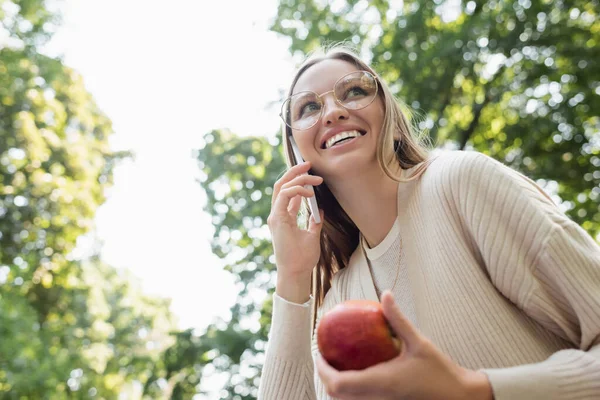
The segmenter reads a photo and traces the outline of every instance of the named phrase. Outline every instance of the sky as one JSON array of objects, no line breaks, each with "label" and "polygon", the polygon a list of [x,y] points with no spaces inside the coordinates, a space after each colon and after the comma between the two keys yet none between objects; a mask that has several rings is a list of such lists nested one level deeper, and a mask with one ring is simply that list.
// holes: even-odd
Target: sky
[{"label": "sky", "polygon": [[[210,240],[213,230],[209,215],[204,212],[205,194],[196,180],[200,172],[191,152],[200,146],[202,136],[213,129],[228,129],[240,135],[274,134],[280,127],[277,108],[268,105],[279,101],[279,92],[290,79],[294,66],[286,40],[268,31],[268,23],[276,14],[277,0],[222,0],[218,1],[178,0],[161,1],[147,0],[61,0],[64,22],[45,51],[52,55],[62,55],[66,64],[81,74],[87,89],[112,121],[115,133],[110,143],[114,150],[132,150],[136,159],[121,164],[114,172],[115,184],[107,193],[108,199],[96,214],[97,235],[103,242],[102,259],[115,267],[128,269],[139,279],[146,293],[170,298],[181,328],[203,328],[217,316],[227,316],[236,296],[233,278],[222,270],[221,262],[211,253]],[[83,238],[80,248],[84,249],[88,241]]]}]

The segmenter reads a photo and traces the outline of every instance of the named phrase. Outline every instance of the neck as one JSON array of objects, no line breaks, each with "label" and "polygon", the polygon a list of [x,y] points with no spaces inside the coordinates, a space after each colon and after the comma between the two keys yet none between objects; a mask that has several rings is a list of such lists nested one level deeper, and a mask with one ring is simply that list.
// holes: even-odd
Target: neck
[{"label": "neck", "polygon": [[398,215],[397,200],[398,182],[390,178],[379,168],[370,168],[365,171],[351,176],[339,177],[331,180],[327,184],[332,193],[336,198],[341,206],[358,228],[371,248],[381,243],[392,227]]}]

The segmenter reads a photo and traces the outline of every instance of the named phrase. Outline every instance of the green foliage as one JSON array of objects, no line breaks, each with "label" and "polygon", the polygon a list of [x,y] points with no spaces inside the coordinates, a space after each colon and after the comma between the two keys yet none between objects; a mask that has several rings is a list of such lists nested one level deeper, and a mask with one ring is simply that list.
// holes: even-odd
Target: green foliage
[{"label": "green foliage", "polygon": [[45,320],[41,321],[39,310],[30,304],[26,297],[3,286],[0,307],[0,333],[4,339],[0,344],[0,398],[30,399],[82,397],[115,398],[122,392],[134,392],[133,381],[144,380],[159,358],[161,349],[170,342],[168,331],[172,325],[168,309],[168,302],[145,297],[129,277],[120,275],[112,268],[95,259],[82,263],[73,263],[73,271],[67,285],[54,285],[56,297],[47,304],[48,311]]},{"label": "green foliage", "polygon": [[197,154],[203,177],[200,182],[207,188],[207,211],[212,214],[215,231],[212,246],[213,252],[227,261],[226,269],[236,277],[239,290],[238,300],[231,310],[232,317],[228,322],[220,321],[208,328],[202,339],[207,340],[215,352],[211,366],[215,372],[225,372],[229,378],[225,386],[226,392],[222,395],[223,399],[247,400],[256,398],[256,389],[262,364],[261,357],[267,339],[268,325],[263,325],[264,304],[270,304],[270,298],[264,294],[272,289],[275,269],[266,221],[271,205],[272,186],[285,169],[285,164],[281,153],[279,140],[253,137],[241,138],[226,131],[213,131],[205,136],[205,145]]},{"label": "green foliage", "polygon": [[20,1],[0,1],[0,19],[10,39],[0,50],[0,339],[0,398],[15,399],[116,398],[120,395],[140,397],[144,387],[151,398],[167,397],[171,389],[174,395],[190,388],[176,381],[161,385],[160,378],[170,376],[163,366],[161,352],[176,344],[169,331],[174,327],[168,301],[146,297],[132,278],[99,261],[98,256],[82,261],[73,256],[78,237],[91,231],[96,210],[105,200],[105,191],[112,183],[112,171],[115,164],[129,154],[110,151],[108,140],[112,132],[110,120],[100,111],[77,73],[63,65],[61,61],[39,54],[38,47],[47,40],[58,17],[49,10],[43,1],[24,0]]},{"label": "green foliage", "polygon": [[60,4],[61,0],[52,1],[42,0],[0,0],[0,19],[5,30],[9,33],[9,37],[19,43],[19,47],[22,46],[35,53],[37,48],[49,40],[56,28],[61,23],[61,16],[58,10],[52,9]]},{"label": "green foliage", "polygon": [[[300,56],[323,44],[345,40],[361,45],[362,53],[390,85],[394,93],[416,111],[413,121],[420,129],[427,130],[439,148],[474,149],[492,156],[535,179],[560,198],[569,215],[595,237],[600,233],[600,118],[597,111],[600,106],[600,25],[598,1],[463,1],[458,9],[449,9],[444,1],[353,1],[281,0],[272,29],[289,39],[291,52]],[[240,293],[237,303],[231,310],[231,320],[213,325],[201,339],[210,341],[221,335],[222,343],[213,342],[218,354],[210,363],[211,369],[230,372],[222,395],[224,399],[254,399],[272,312],[271,296],[275,280],[272,252],[266,221],[270,208],[271,187],[285,168],[278,140],[259,138],[242,138],[225,131],[214,131],[206,135],[206,144],[198,153],[199,165],[204,174],[201,184],[208,190],[207,211],[213,215],[214,231],[213,251],[227,262],[226,269],[237,277]],[[252,330],[244,321],[261,324]]]}]

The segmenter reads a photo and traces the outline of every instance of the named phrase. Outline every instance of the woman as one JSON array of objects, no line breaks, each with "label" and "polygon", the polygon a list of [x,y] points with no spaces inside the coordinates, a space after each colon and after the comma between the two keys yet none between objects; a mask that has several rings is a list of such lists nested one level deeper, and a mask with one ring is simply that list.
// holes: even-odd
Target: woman
[{"label": "woman", "polygon": [[[345,49],[337,49],[309,60],[298,70],[281,113],[284,120],[284,144],[290,168],[275,185],[269,220],[278,272],[270,336],[259,391],[259,400],[338,399],[600,399],[600,248],[586,232],[565,216],[534,182],[489,157],[473,152],[446,152],[433,158],[411,133],[408,123],[388,87],[369,66]],[[336,371],[320,357],[314,335],[314,323],[334,305],[350,299],[381,300],[385,314],[397,336],[405,342],[402,354],[394,359],[362,371]],[[309,184],[313,186],[323,223],[317,224],[311,216],[305,230],[296,224],[302,199],[314,196]],[[298,164],[289,147],[292,136],[306,162]]]}]

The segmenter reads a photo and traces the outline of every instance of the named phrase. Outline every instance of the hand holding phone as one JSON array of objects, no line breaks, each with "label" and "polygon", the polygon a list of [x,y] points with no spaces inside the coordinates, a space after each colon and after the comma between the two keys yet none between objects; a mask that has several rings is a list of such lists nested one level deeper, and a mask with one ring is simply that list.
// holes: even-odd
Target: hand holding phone
[{"label": "hand holding phone", "polygon": [[[310,210],[316,223],[321,223],[321,220],[318,206],[316,196],[311,196],[313,197],[308,198]],[[303,163],[304,161],[296,144],[292,136],[289,137],[290,141],[294,155],[298,164]],[[312,185],[306,185],[305,187],[307,188]],[[314,193],[314,186],[313,191]]]}]

